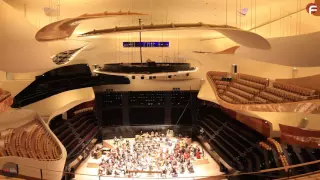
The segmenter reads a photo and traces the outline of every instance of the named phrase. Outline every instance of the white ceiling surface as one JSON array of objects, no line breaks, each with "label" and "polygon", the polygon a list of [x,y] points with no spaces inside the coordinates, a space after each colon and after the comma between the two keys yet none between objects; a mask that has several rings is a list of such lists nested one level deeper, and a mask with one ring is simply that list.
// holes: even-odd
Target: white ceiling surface
[{"label": "white ceiling surface", "polygon": [[37,31],[37,29],[31,24],[19,13],[13,8],[9,5],[0,0],[0,20],[1,24],[0,33],[0,52],[1,56],[0,63],[0,70],[10,72],[27,72],[40,71],[45,69],[49,69],[57,67],[52,61],[51,57],[58,53],[69,49],[73,49],[87,45],[90,43],[86,42],[77,40],[70,40],[58,41],[50,43],[41,43],[35,40],[34,36]]},{"label": "white ceiling surface", "polygon": [[[32,70],[54,67],[54,63],[49,60],[49,53],[48,48],[46,44],[42,44],[36,41],[33,35],[37,30],[30,24],[26,21],[16,21],[20,19],[24,19],[13,8],[4,2],[0,1],[0,20],[1,24],[0,33],[0,52],[1,56],[0,63],[0,70],[12,72],[28,72]],[[34,62],[38,63],[35,66]]]},{"label": "white ceiling surface", "polygon": [[241,57],[248,58],[264,62],[283,65],[287,66],[300,67],[313,67],[320,66],[320,53],[319,49],[320,45],[320,32],[313,33],[302,35],[287,37],[281,37],[268,39],[273,49],[266,51],[267,50],[262,50],[244,47],[240,47],[240,48],[236,50],[235,54]]},{"label": "white ceiling surface", "polygon": [[[18,10],[22,17],[24,16],[38,29],[52,22],[66,18],[78,16],[85,13],[116,12],[120,10],[144,13],[148,13],[148,16],[118,17],[91,20],[82,22],[75,31],[74,35],[68,40],[83,41],[87,41],[81,43],[90,43],[93,45],[79,54],[80,58],[75,58],[73,63],[81,62],[100,61],[97,63],[106,63],[106,61],[119,61],[139,58],[136,50],[125,49],[121,48],[123,40],[133,41],[138,40],[138,33],[129,33],[113,35],[101,36],[90,38],[77,38],[75,35],[96,29],[110,28],[116,26],[138,25],[138,19],[141,18],[144,24],[183,23],[191,23],[200,22],[211,24],[226,24],[244,29],[248,29],[305,7],[311,0],[217,0],[115,0],[5,0],[9,4]],[[188,31],[183,30],[176,32],[153,32],[143,33],[143,37],[153,41],[170,40],[170,44],[177,44],[170,49],[171,53],[166,53],[161,47],[157,50],[144,50],[144,54],[151,54],[156,53],[152,56],[162,59],[169,55],[171,59],[182,53],[196,50],[200,50],[216,52],[230,47],[237,44],[231,42],[226,38],[217,40],[203,41],[199,39],[214,37],[221,37],[220,33],[211,31],[195,30]],[[253,31],[266,38],[275,37],[291,36],[320,31],[320,26],[316,26],[320,23],[320,18],[310,15],[305,10],[279,21],[270,24]],[[59,43],[64,41],[48,42],[49,53],[51,57],[54,52],[62,51],[74,46],[64,45],[63,49]],[[57,8],[59,1],[60,1],[60,17],[50,17],[46,15],[43,10],[44,7]],[[250,8],[246,16],[242,16],[236,11],[245,7]],[[193,43],[192,47],[183,46],[182,43],[187,43],[188,39]],[[251,57],[259,61],[261,57]],[[25,56],[29,62],[33,59]],[[29,34],[30,37],[34,38],[35,31],[32,36]],[[126,53],[129,55],[121,55],[121,53]],[[226,12],[226,2],[228,3]],[[41,63],[36,67],[41,67]],[[306,66],[302,62],[301,66]]]},{"label": "white ceiling surface", "polygon": [[[39,29],[44,26],[59,19],[74,17],[87,13],[95,13],[107,11],[109,12],[126,11],[145,13],[150,14],[147,16],[140,16],[118,17],[99,19],[93,21],[83,22],[77,30],[82,32],[89,31],[94,29],[107,28],[118,26],[138,25],[138,19],[141,18],[144,24],[183,23],[192,23],[201,22],[209,24],[226,24],[244,29],[248,29],[255,26],[263,23],[306,7],[306,6],[312,0],[221,0],[131,0],[38,0],[4,0],[9,4],[19,10],[33,24]],[[299,23],[296,21],[298,16],[296,14],[288,17],[286,22],[281,22],[274,23],[271,28],[274,29],[278,26],[283,26],[283,31],[278,36],[294,34],[297,28],[296,25],[301,25],[301,33],[315,31],[316,22],[319,22],[319,18],[309,15],[305,10],[299,14],[302,16]],[[43,8],[46,7],[57,8],[59,4],[60,10],[60,17],[50,17],[45,14]],[[265,36],[269,35],[269,26],[259,28],[258,32]],[[236,12],[242,8],[249,8],[248,12],[245,17]],[[208,32],[206,36],[210,37],[216,33]],[[277,34],[272,35],[277,36]]]}]

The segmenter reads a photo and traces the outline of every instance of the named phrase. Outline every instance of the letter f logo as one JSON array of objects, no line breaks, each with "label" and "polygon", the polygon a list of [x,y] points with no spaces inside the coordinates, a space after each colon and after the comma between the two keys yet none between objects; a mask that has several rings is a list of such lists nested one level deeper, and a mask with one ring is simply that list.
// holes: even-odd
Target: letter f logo
[{"label": "letter f logo", "polygon": [[317,5],[315,3],[311,3],[307,5],[307,9],[306,7],[308,13],[311,14],[315,14],[313,13],[317,12]]}]

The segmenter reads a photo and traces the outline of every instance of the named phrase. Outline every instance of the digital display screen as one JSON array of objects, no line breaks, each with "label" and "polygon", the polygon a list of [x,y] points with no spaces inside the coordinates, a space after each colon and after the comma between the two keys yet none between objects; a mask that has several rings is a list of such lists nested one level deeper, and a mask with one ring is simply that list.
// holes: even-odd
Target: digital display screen
[{"label": "digital display screen", "polygon": [[128,47],[169,47],[169,42],[140,42],[142,43],[138,42],[123,42],[123,47],[127,48]]}]

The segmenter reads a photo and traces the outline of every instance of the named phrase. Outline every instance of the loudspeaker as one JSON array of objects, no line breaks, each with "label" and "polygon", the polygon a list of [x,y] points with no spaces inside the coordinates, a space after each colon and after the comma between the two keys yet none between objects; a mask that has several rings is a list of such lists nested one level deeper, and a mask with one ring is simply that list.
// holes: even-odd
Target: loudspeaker
[{"label": "loudspeaker", "polygon": [[141,76],[141,79],[144,79],[144,76]]},{"label": "loudspeaker", "polygon": [[153,79],[156,79],[156,76],[153,76]]},{"label": "loudspeaker", "polygon": [[237,73],[237,65],[235,64],[233,64],[233,73]]},{"label": "loudspeaker", "polygon": [[152,78],[152,76],[149,76],[150,81]]},{"label": "loudspeaker", "polygon": [[186,76],[189,76],[189,73],[187,73]]},{"label": "loudspeaker", "polygon": [[172,76],[173,75],[169,75],[168,78],[171,78]]},{"label": "loudspeaker", "polygon": [[132,79],[135,79],[135,76],[132,76]]}]

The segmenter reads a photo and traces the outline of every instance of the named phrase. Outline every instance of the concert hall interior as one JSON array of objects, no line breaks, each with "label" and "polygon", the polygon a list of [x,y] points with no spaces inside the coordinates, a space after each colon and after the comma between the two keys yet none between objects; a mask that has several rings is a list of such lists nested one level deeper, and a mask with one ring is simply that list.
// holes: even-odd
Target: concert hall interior
[{"label": "concert hall interior", "polygon": [[107,179],[198,179],[260,180],[281,179],[313,180],[320,179],[320,59],[320,9],[320,0],[0,0],[0,179],[94,180]]}]

